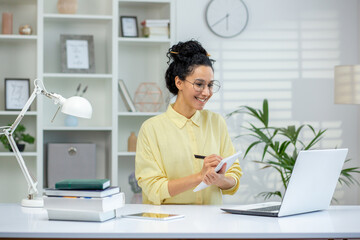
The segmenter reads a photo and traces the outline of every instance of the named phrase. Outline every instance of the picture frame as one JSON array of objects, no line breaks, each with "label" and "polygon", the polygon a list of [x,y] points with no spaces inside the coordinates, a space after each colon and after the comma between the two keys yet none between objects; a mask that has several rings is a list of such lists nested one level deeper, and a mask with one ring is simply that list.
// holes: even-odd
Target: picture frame
[{"label": "picture frame", "polygon": [[137,110],[133,101],[132,101],[131,97],[123,80],[119,79],[118,83],[119,87],[119,91],[122,99],[125,105],[126,109],[130,112],[137,112]]},{"label": "picture frame", "polygon": [[139,37],[138,29],[137,18],[136,16],[120,16],[121,35],[123,37]]},{"label": "picture frame", "polygon": [[5,83],[4,87],[5,93],[5,110],[10,111],[20,111],[24,107],[30,96],[30,79],[20,78],[5,78]]},{"label": "picture frame", "polygon": [[61,56],[61,69],[63,73],[95,73],[94,43],[94,39],[92,35],[68,35],[60,34]]}]

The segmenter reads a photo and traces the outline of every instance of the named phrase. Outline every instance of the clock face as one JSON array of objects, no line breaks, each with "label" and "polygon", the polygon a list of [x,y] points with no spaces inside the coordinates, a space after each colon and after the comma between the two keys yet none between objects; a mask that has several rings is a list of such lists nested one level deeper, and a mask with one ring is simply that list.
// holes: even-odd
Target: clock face
[{"label": "clock face", "polygon": [[246,6],[242,0],[211,0],[208,5],[206,11],[206,21],[208,26],[213,33],[221,37],[228,38],[234,37],[241,33],[245,28],[247,24],[248,20],[248,11]]}]

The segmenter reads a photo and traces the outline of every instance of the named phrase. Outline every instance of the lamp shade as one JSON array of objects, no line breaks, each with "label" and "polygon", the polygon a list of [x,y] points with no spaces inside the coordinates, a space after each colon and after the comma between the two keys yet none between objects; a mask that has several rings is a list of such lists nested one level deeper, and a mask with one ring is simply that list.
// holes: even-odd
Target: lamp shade
[{"label": "lamp shade", "polygon": [[342,65],[340,66],[335,66],[334,73],[334,78],[335,82],[334,89],[334,95],[335,103],[340,104],[360,104],[360,65]]},{"label": "lamp shade", "polygon": [[62,107],[61,111],[66,114],[75,116],[77,117],[86,118],[90,119],[92,115],[92,107],[89,101],[86,99],[82,97],[76,96],[74,96],[67,99],[62,103]]}]

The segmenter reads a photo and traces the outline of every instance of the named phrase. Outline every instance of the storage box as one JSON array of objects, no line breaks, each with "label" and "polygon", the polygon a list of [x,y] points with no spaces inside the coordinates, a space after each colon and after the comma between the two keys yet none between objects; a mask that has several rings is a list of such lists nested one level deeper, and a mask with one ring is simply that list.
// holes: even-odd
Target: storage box
[{"label": "storage box", "polygon": [[56,182],[66,179],[86,179],[96,178],[96,145],[91,143],[49,143],[47,147],[47,186],[50,188],[54,188]]}]

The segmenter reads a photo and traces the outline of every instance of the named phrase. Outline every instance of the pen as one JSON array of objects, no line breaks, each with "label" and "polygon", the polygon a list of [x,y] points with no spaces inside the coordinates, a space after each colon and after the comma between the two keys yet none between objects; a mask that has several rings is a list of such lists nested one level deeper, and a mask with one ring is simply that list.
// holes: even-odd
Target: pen
[{"label": "pen", "polygon": [[200,155],[196,155],[195,153],[194,157],[198,159],[203,159],[207,156]]}]

